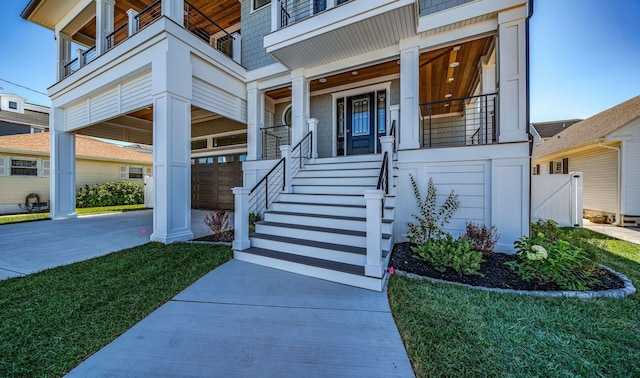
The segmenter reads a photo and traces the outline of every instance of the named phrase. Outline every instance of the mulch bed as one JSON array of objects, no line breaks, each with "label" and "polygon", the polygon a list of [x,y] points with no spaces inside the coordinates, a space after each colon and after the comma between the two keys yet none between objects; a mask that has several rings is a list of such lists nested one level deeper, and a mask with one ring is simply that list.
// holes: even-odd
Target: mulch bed
[{"label": "mulch bed", "polygon": [[[392,254],[391,264],[394,268],[407,272],[438,279],[471,285],[493,288],[534,291],[562,291],[557,285],[523,280],[516,273],[503,263],[516,260],[517,256],[498,253],[494,253],[490,257],[484,256],[485,261],[481,265],[481,275],[471,275],[465,276],[451,270],[440,272],[425,262],[414,256],[409,243],[395,244]],[[594,286],[591,290],[606,290],[624,288],[624,283],[618,277],[605,270],[600,270],[598,278],[601,283]]]},{"label": "mulch bed", "polygon": [[230,233],[226,234],[225,233],[219,234],[213,234],[204,236],[197,238],[192,239],[193,241],[214,242],[232,242],[234,235],[232,230]]}]

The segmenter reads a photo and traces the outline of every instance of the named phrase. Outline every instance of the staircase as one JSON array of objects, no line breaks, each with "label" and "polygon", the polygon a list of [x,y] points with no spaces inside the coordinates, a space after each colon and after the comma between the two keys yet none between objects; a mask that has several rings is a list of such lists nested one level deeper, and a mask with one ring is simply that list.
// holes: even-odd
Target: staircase
[{"label": "staircase", "polygon": [[[376,189],[382,159],[380,155],[359,155],[361,156],[318,159],[305,165],[292,181],[293,192],[281,194],[265,213],[263,221],[256,223],[256,232],[250,235],[251,248],[233,253],[236,259],[309,276],[377,291],[383,289],[387,277],[386,270],[382,278],[365,276],[366,254],[366,211],[364,190]],[[393,225],[395,198],[389,195],[385,202],[382,224],[382,245],[383,267],[387,267],[393,245]]]}]

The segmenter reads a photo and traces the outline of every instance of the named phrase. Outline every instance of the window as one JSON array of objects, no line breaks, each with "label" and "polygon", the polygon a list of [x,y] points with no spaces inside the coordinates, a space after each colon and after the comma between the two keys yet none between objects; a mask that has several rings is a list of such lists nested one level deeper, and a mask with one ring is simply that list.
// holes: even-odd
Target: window
[{"label": "window", "polygon": [[534,165],[532,168],[532,175],[540,175],[540,165],[538,164],[539,165]]},{"label": "window", "polygon": [[9,109],[13,109],[16,110],[18,109],[18,105],[17,102],[13,101],[9,101],[8,104]]},{"label": "window", "polygon": [[569,173],[568,166],[568,158],[563,158],[565,159],[561,159],[555,160],[550,162],[550,174],[567,174]]},{"label": "window", "polygon": [[282,124],[285,125],[291,125],[292,123],[292,105],[288,105],[284,111],[282,117]]},{"label": "window", "polygon": [[202,139],[200,140],[195,140],[191,142],[191,150],[206,149],[208,146],[207,139]]},{"label": "window", "polygon": [[129,169],[129,179],[143,179],[143,167],[136,167],[130,166]]},{"label": "window", "polygon": [[271,0],[253,0],[253,10],[257,10],[271,3]]},{"label": "window", "polygon": [[120,179],[122,179],[127,180],[125,179],[134,180],[142,180],[144,177],[144,168],[140,166],[120,166]]},{"label": "window", "polygon": [[27,176],[38,177],[38,163],[37,159],[29,159],[15,158],[11,158],[10,163],[10,176]]}]

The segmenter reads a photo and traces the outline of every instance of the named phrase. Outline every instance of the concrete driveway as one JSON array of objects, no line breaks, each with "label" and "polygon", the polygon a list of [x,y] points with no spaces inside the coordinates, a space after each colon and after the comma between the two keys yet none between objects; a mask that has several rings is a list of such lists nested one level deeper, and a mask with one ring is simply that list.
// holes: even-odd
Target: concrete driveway
[{"label": "concrete driveway", "polygon": [[[153,230],[152,210],[78,217],[74,219],[51,221],[50,220],[0,225],[0,279],[22,276],[55,267],[89,259],[127,248],[147,243]],[[192,229],[195,238],[211,233],[203,221],[207,211],[192,210]]]}]

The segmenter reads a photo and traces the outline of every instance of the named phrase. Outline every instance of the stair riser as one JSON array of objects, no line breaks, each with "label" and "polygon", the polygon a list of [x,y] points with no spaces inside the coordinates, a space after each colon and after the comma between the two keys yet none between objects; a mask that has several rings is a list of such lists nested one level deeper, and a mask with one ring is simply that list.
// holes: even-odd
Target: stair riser
[{"label": "stair riser", "polygon": [[328,163],[341,163],[346,164],[344,163],[365,162],[382,162],[382,155],[378,154],[379,155],[363,155],[341,156],[323,158],[319,158],[315,159],[315,163],[319,164]]},{"label": "stair riser", "polygon": [[374,169],[357,169],[325,170],[327,171],[319,170],[306,170],[300,171],[296,178],[325,177],[354,177],[371,176],[375,176],[379,175],[379,168]]},{"label": "stair riser", "polygon": [[353,163],[333,164],[321,164],[323,163],[315,164],[308,164],[303,167],[303,171],[322,170],[329,170],[352,169],[380,169],[381,165],[381,160],[376,162],[357,162]]},{"label": "stair riser", "polygon": [[[366,248],[366,239],[364,236],[337,234],[319,231],[289,229],[284,227],[256,224],[256,232],[263,234],[274,235],[286,237],[290,237],[320,242],[325,242],[330,241],[331,243],[340,244],[364,248]],[[391,251],[391,240],[389,239],[382,239],[382,249]]]},{"label": "stair riser", "polygon": [[[325,218],[308,217],[303,214],[297,215],[274,214],[267,212],[265,215],[265,221],[279,223],[286,223],[320,227],[343,229],[366,232],[366,222],[362,221]],[[392,223],[382,223],[382,233],[391,234]]]},{"label": "stair riser", "polygon": [[234,259],[295,273],[339,283],[375,291],[382,291],[387,278],[387,274],[381,279],[359,276],[305,265],[251,254],[238,251],[234,251]]},{"label": "stair riser", "polygon": [[364,196],[345,196],[323,195],[319,196],[310,194],[307,195],[303,194],[293,194],[281,194],[278,200],[285,202],[292,202],[315,203],[323,203],[341,205],[339,204],[354,205],[365,205]]},{"label": "stair riser", "polygon": [[350,187],[340,186],[319,186],[297,185],[293,186],[294,193],[307,194],[339,194],[360,195],[364,195],[364,191],[372,189],[375,187],[359,186]]},{"label": "stair riser", "polygon": [[340,262],[355,265],[359,265],[363,266],[366,262],[366,256],[358,254],[342,252],[338,251],[299,245],[295,244],[291,244],[284,242],[255,238],[251,238],[251,243],[252,247],[256,247],[305,256],[317,258],[325,260]]},{"label": "stair riser", "polygon": [[339,215],[357,217],[366,217],[366,208],[356,207],[344,207],[339,205],[335,206],[324,205],[300,204],[290,204],[277,202],[273,204],[273,210],[279,211],[303,213],[330,215]]},{"label": "stair riser", "polygon": [[369,189],[375,189],[377,185],[378,181],[378,177],[342,177],[338,178],[332,177],[308,178],[303,178],[297,177],[292,180],[292,185],[311,185],[332,186],[353,185],[360,186],[369,187]]}]

